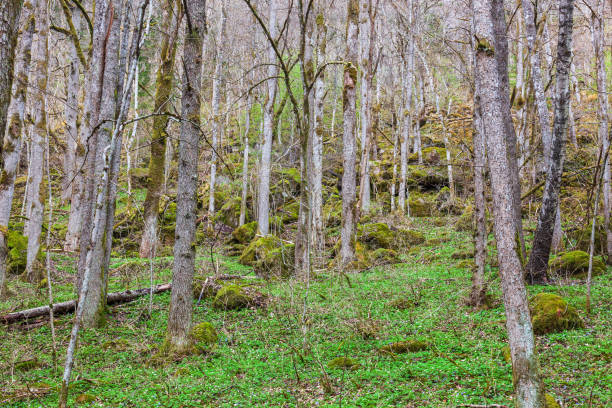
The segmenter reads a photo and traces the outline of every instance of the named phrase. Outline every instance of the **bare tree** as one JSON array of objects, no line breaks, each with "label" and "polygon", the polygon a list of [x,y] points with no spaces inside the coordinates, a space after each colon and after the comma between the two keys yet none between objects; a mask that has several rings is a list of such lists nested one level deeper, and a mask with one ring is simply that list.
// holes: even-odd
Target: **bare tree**
[{"label": "bare tree", "polygon": [[527,278],[530,283],[541,283],[547,281],[546,274],[554,230],[559,210],[559,198],[563,168],[565,141],[565,135],[567,131],[568,117],[568,107],[570,98],[569,85],[569,77],[571,57],[573,22],[573,1],[562,1],[559,10],[559,30],[557,52],[555,105],[554,128],[549,152],[547,176],[532,249],[527,267]]},{"label": "bare tree", "polygon": [[346,265],[355,259],[355,242],[356,204],[356,100],[357,70],[357,49],[359,25],[358,26],[359,7],[358,0],[348,0],[347,7],[346,44],[343,87],[343,165],[342,188],[342,210],[341,249],[340,255],[342,264]]},{"label": "bare tree", "polygon": [[182,18],[182,6],[179,0],[163,0],[163,15],[161,29],[161,59],[156,78],[156,88],[154,106],[154,111],[156,115],[153,120],[151,147],[147,185],[147,192],[143,206],[144,226],[139,252],[141,257],[151,257],[157,238],[157,231],[159,211],[159,201],[163,190],[164,170],[166,155],[167,129],[169,118],[167,114],[172,110],[171,96],[173,85],[173,76],[179,28]]},{"label": "bare tree", "polygon": [[9,0],[3,1],[0,7],[0,106],[0,135],[3,136],[7,125],[7,115],[11,97],[15,52],[17,42],[18,30],[18,26],[23,0]]},{"label": "bare tree", "polygon": [[[526,290],[523,279],[523,269],[519,255],[518,231],[516,221],[516,210],[515,191],[512,185],[513,177],[509,161],[514,159],[508,149],[508,118],[503,117],[510,112],[503,105],[508,103],[498,64],[507,56],[507,48],[497,46],[495,25],[500,23],[495,19],[503,13],[503,4],[498,0],[490,2],[482,0],[472,0],[473,22],[473,34],[476,39],[475,75],[476,81],[475,106],[479,106],[485,136],[492,187],[493,207],[499,266],[506,318],[506,324],[512,361],[515,392],[515,403],[517,407],[541,407],[544,403],[542,384],[540,380],[532,326],[528,307]],[[505,52],[506,56],[495,56]]]},{"label": "bare tree", "polygon": [[194,274],[196,215],[198,176],[197,168],[198,164],[200,132],[200,97],[202,62],[202,43],[206,28],[205,0],[188,0],[184,2],[186,22],[183,58],[184,62],[181,121],[181,131],[179,143],[179,174],[177,198],[177,221],[175,235],[173,275],[170,309],[166,337],[166,341],[171,350],[180,353],[190,346],[189,332],[191,327],[193,301],[192,284]]}]

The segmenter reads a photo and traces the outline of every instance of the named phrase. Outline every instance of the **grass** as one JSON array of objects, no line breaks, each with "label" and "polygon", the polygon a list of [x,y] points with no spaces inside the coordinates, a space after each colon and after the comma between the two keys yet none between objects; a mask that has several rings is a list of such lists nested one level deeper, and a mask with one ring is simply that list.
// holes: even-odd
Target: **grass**
[{"label": "grass", "polygon": [[[404,263],[347,275],[325,270],[317,271],[308,285],[292,281],[263,282],[259,290],[271,296],[268,308],[226,312],[213,310],[208,298],[194,309],[194,322],[210,321],[219,332],[219,344],[211,355],[192,356],[161,367],[148,366],[152,356],[164,338],[170,294],[155,295],[152,316],[147,316],[147,298],[112,308],[106,327],[82,332],[70,393],[71,405],[111,407],[390,407],[452,407],[467,403],[478,404],[495,403],[511,406],[512,383],[511,368],[500,355],[507,341],[499,282],[494,271],[488,271],[492,294],[498,301],[493,309],[474,312],[462,304],[470,284],[470,271],[456,267],[451,253],[470,245],[471,236],[443,227],[435,227],[430,220],[422,220],[419,227],[430,239],[447,233],[450,241],[432,246],[423,245],[403,257]],[[546,389],[567,407],[605,407],[612,400],[610,362],[612,354],[610,302],[612,291],[609,272],[595,279],[593,289],[593,314],[589,319],[584,315],[585,285],[529,287],[530,295],[543,291],[558,293],[580,310],[587,328],[537,337],[537,346]],[[8,407],[55,407],[61,374],[52,365],[50,331],[47,325],[29,330],[0,328],[0,405]],[[148,286],[148,263],[128,259],[113,259],[110,291]],[[44,304],[44,294],[14,279],[9,288],[20,295],[0,303],[0,312]],[[71,299],[73,272],[69,256],[54,255],[56,301]],[[394,355],[377,352],[380,346],[406,339],[422,340],[431,344],[427,350]],[[64,356],[72,321],[70,315],[57,319],[60,361]],[[171,259],[163,258],[155,264],[156,281],[167,282],[171,275]],[[232,258],[220,257],[222,273],[251,273]],[[349,357],[360,364],[356,370],[329,368],[328,363],[336,357]],[[39,365],[28,370],[16,369],[19,362],[37,357]],[[389,304],[402,297],[415,306],[400,310]],[[199,259],[199,270],[210,270],[207,256]]]}]

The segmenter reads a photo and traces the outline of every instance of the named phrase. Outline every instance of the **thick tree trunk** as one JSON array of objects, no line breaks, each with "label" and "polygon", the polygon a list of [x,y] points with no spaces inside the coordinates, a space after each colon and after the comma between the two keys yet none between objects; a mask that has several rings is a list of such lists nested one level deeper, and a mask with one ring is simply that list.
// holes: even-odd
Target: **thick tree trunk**
[{"label": "thick tree trunk", "polygon": [[[22,34],[18,48],[23,51],[19,53],[15,63],[14,75],[15,79],[12,90],[13,94],[8,111],[8,124],[3,141],[3,147],[0,151],[0,170],[3,174],[0,178],[0,297],[4,288],[7,269],[7,254],[8,250],[6,239],[14,191],[14,184],[17,172],[17,168],[21,152],[22,142],[22,134],[24,127],[24,115],[27,97],[28,74],[31,60],[31,53],[26,51],[31,49],[35,24],[32,8],[36,6],[35,2],[24,10]],[[4,34],[0,33],[0,38]]]},{"label": "thick tree trunk", "polygon": [[521,186],[518,165],[516,145],[516,135],[511,112],[508,67],[508,45],[507,26],[503,4],[499,5],[501,0],[494,0],[493,6],[493,27],[495,38],[494,47],[498,52],[494,52],[497,62],[499,81],[502,90],[499,95],[503,98],[502,105],[505,129],[505,141],[509,159],[508,162],[510,172],[514,203],[513,207],[514,213],[514,219],[518,233],[517,238],[520,244],[521,256],[522,261],[526,255],[525,245],[522,222],[521,195]]},{"label": "thick tree trunk", "polygon": [[[267,86],[267,94],[263,114],[263,142],[261,152],[261,159],[259,172],[258,207],[257,205],[258,224],[259,232],[264,235],[269,234],[269,206],[271,158],[273,136],[274,108],[277,90],[277,85],[278,67],[276,64],[277,57],[273,48],[269,45],[267,58],[269,63],[267,72],[268,78],[266,82]],[[277,34],[276,19],[278,4],[277,0],[271,0],[269,6],[268,29],[272,38],[276,38]]]},{"label": "thick tree trunk", "polygon": [[144,224],[139,253],[140,257],[151,257],[157,240],[157,230],[159,211],[159,201],[163,191],[164,174],[166,153],[167,129],[169,118],[166,114],[170,112],[172,105],[170,100],[173,86],[173,75],[179,28],[182,17],[181,3],[176,0],[164,0],[164,17],[162,21],[161,38],[161,62],[157,72],[154,112],[159,115],[154,117],[151,138],[151,154],[149,164],[147,184],[147,192],[143,206]]},{"label": "thick tree trunk", "polygon": [[358,34],[359,28],[358,23],[359,7],[358,0],[349,0],[347,4],[347,19],[345,61],[343,76],[343,164],[342,187],[342,215],[341,238],[341,249],[340,256],[342,265],[346,265],[353,261],[355,254],[356,192],[356,99],[357,69],[357,57]]},{"label": "thick tree trunk", "polygon": [[542,283],[547,280],[546,274],[555,225],[558,217],[559,199],[563,166],[565,143],[565,134],[567,130],[568,114],[568,108],[570,96],[569,89],[569,74],[571,57],[573,22],[573,0],[562,0],[559,7],[559,30],[557,51],[555,109],[553,137],[551,143],[550,155],[548,162],[547,176],[532,249],[527,267],[527,276],[529,284]]},{"label": "thick tree trunk", "polygon": [[44,164],[45,139],[47,134],[46,107],[46,99],[48,68],[48,49],[49,15],[46,1],[38,1],[34,13],[36,29],[32,58],[33,67],[30,77],[30,82],[34,85],[35,91],[32,95],[33,101],[33,116],[31,148],[31,162],[28,169],[29,187],[26,202],[26,214],[27,220],[24,227],[24,233],[28,238],[26,274],[29,281],[34,281],[42,278],[42,270],[37,258],[40,248],[40,242],[44,212],[45,190],[41,189],[43,178]]},{"label": "thick tree trunk", "polygon": [[507,52],[507,48],[497,46],[495,29],[502,5],[498,0],[491,2],[480,0],[472,1],[474,35],[477,40],[475,73],[476,85],[475,106],[482,106],[482,122],[485,135],[491,179],[496,241],[508,336],[512,362],[515,393],[515,405],[519,408],[539,408],[544,406],[544,393],[538,370],[538,365],[525,285],[523,279],[523,270],[519,254],[518,233],[516,218],[516,205],[510,161],[515,159],[508,150],[508,123],[510,118],[504,117],[509,111],[508,101],[498,65],[508,55],[495,58],[495,54]]},{"label": "thick tree trunk", "polygon": [[224,69],[225,64],[224,57],[224,49],[226,45],[225,33],[226,29],[226,1],[221,0],[221,18],[218,36],[216,40],[216,58],[215,71],[213,80],[212,99],[212,155],[210,172],[209,193],[209,203],[208,207],[209,221],[212,221],[215,211],[215,189],[218,157],[217,152],[219,144],[223,137],[224,129],[224,119],[220,113],[221,97],[225,90]]},{"label": "thick tree trunk", "polygon": [[179,145],[179,174],[177,198],[177,213],[174,251],[173,284],[167,330],[166,339],[171,349],[179,352],[190,346],[189,334],[191,325],[193,293],[192,286],[194,272],[196,216],[198,177],[198,165],[200,130],[200,99],[202,60],[202,38],[206,30],[205,0],[187,0],[185,4],[186,24],[183,56],[184,62],[181,134]]},{"label": "thick tree trunk", "polygon": [[486,219],[485,180],[486,155],[485,150],[485,136],[482,121],[481,105],[477,105],[479,98],[474,98],[473,129],[473,141],[474,157],[473,162],[474,184],[474,214],[475,230],[474,235],[475,257],[474,255],[475,266],[472,277],[472,286],[469,300],[469,304],[477,309],[485,304],[486,298],[487,287],[485,279],[485,270],[487,254],[487,243],[488,237]]}]

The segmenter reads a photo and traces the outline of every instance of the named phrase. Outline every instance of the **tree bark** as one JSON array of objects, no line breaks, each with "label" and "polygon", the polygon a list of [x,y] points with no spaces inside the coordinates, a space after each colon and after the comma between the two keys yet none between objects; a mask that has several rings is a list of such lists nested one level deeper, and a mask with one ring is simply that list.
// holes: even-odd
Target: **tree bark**
[{"label": "tree bark", "polygon": [[252,96],[250,92],[247,96],[245,119],[244,144],[243,151],[242,181],[241,203],[239,221],[239,226],[243,226],[246,220],[247,212],[248,183],[249,175],[248,171],[249,169],[248,162],[249,164],[249,145],[250,121],[251,123],[250,115],[252,108]]},{"label": "tree bark", "polygon": [[[7,115],[11,99],[13,79],[15,53],[17,42],[19,21],[23,0],[5,0],[0,5],[0,135],[3,136],[7,125]],[[2,154],[3,147],[0,147],[0,157]]]},{"label": "tree bark", "polygon": [[[500,74],[503,69],[497,65],[507,57],[507,47],[499,47],[496,38],[495,25],[500,23],[497,19],[503,12],[503,5],[497,0],[490,2],[482,0],[472,0],[473,20],[473,33],[476,39],[475,79],[476,83],[475,106],[482,106],[482,122],[485,135],[492,190],[496,241],[508,336],[512,362],[515,393],[515,403],[518,408],[538,408],[544,406],[544,396],[542,384],[540,379],[534,339],[523,276],[516,218],[516,204],[510,160],[515,159],[508,150],[508,123],[511,118],[506,117],[509,112],[508,94]],[[506,53],[506,56],[495,56],[500,53]]]},{"label": "tree bark", "polygon": [[180,352],[190,345],[189,335],[192,317],[192,286],[194,270],[196,217],[198,177],[198,165],[200,130],[200,99],[202,60],[202,38],[206,31],[205,0],[186,0],[185,5],[186,24],[183,56],[184,62],[181,121],[181,134],[179,144],[179,174],[177,198],[177,213],[174,250],[173,283],[166,338],[171,349]]},{"label": "tree bark", "polygon": [[[8,124],[3,141],[3,148],[0,148],[0,169],[1,173],[0,182],[0,297],[4,289],[7,269],[7,259],[8,251],[6,239],[14,191],[14,184],[17,172],[17,168],[22,148],[22,133],[24,126],[24,115],[27,98],[27,87],[31,56],[30,52],[35,25],[33,14],[34,4],[30,3],[26,6],[22,20],[23,25],[19,48],[23,52],[19,53],[15,63],[14,72],[15,79],[12,91],[13,96],[8,107]],[[0,39],[4,35],[0,30]],[[9,1],[2,6],[8,6]]]},{"label": "tree bark", "polygon": [[215,212],[215,196],[214,198],[216,180],[217,166],[218,159],[217,154],[218,145],[223,136],[224,130],[224,121],[220,113],[221,96],[224,91],[225,84],[224,75],[225,75],[224,68],[225,63],[224,58],[224,50],[226,39],[226,1],[221,0],[221,18],[218,36],[216,40],[216,58],[215,71],[213,80],[212,101],[212,155],[210,172],[209,193],[209,204],[208,208],[209,218],[211,222]]},{"label": "tree bark", "polygon": [[355,254],[356,195],[356,100],[357,66],[358,57],[357,52],[359,26],[358,22],[359,8],[358,0],[348,0],[347,5],[347,16],[345,62],[343,76],[343,164],[342,187],[342,214],[341,237],[341,249],[340,256],[342,265],[347,265],[354,260]]},{"label": "tree bark", "polygon": [[[274,108],[277,90],[277,78],[279,71],[276,61],[277,57],[273,47],[269,44],[267,59],[268,57],[268,68],[267,72],[268,78],[266,82],[267,86],[267,95],[264,108],[263,117],[263,142],[261,150],[261,159],[259,173],[258,209],[257,211],[259,232],[264,235],[269,234],[269,216],[270,204],[269,200],[270,188],[271,157],[273,136]],[[269,6],[268,27],[271,38],[277,38],[276,18],[278,6],[277,0],[271,0]]]},{"label": "tree bark", "polygon": [[554,127],[548,161],[547,176],[532,249],[527,267],[527,274],[528,282],[532,284],[546,282],[547,278],[546,274],[555,225],[557,220],[558,214],[565,145],[565,137],[568,121],[568,108],[570,96],[569,89],[569,74],[571,57],[573,22],[573,0],[561,0],[559,7],[559,28],[556,69],[556,86]]},{"label": "tree bark", "polygon": [[371,35],[374,23],[373,18],[374,14],[372,0],[360,0],[359,9],[359,31],[358,35],[359,43],[360,90],[360,118],[361,122],[360,133],[361,150],[359,204],[358,212],[368,212],[370,205],[370,176],[369,171],[370,153],[372,133],[371,123],[372,77],[372,65],[373,39]]},{"label": "tree bark", "polygon": [[151,154],[149,164],[147,184],[147,192],[143,206],[144,226],[139,252],[140,257],[151,257],[157,240],[157,230],[159,211],[159,201],[163,191],[164,171],[166,154],[167,130],[169,118],[166,114],[172,109],[171,96],[173,85],[174,68],[179,28],[182,17],[182,11],[181,2],[176,0],[164,0],[164,8],[161,33],[161,62],[157,72],[154,111],[158,115],[154,117],[151,138]]},{"label": "tree bark", "polygon": [[[404,105],[401,117],[402,119],[402,134],[400,146],[400,177],[398,203],[399,209],[402,213],[406,213],[410,216],[409,199],[409,195],[407,183],[408,169],[408,152],[411,135],[412,119],[411,111],[412,107],[414,68],[414,39],[411,32],[407,32],[407,39],[406,50],[403,55],[404,73],[402,77]],[[412,0],[409,0],[409,20],[408,25],[412,26]]]},{"label": "tree bark", "polygon": [[24,233],[28,238],[26,273],[27,278],[31,282],[42,278],[42,270],[37,258],[40,248],[40,242],[44,212],[44,205],[45,191],[41,187],[43,181],[45,141],[47,135],[46,106],[46,100],[48,69],[48,49],[49,15],[46,1],[38,1],[34,10],[36,40],[34,44],[32,58],[33,67],[30,77],[30,82],[34,85],[35,91],[32,95],[33,101],[33,115],[30,165],[28,169],[29,187],[26,202],[26,216],[27,220],[24,227]]}]

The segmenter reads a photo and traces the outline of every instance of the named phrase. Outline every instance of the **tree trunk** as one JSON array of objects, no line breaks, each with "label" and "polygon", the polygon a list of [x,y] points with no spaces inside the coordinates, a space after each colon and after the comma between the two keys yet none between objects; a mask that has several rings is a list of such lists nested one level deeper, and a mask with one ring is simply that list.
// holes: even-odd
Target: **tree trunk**
[{"label": "tree trunk", "polygon": [[[400,176],[398,205],[401,212],[410,215],[409,200],[409,195],[407,183],[408,161],[408,153],[412,123],[411,111],[412,107],[413,84],[414,72],[414,39],[409,31],[407,38],[408,43],[406,52],[402,57],[405,69],[402,78],[404,105],[402,115],[402,134],[400,146]],[[409,18],[409,25],[412,25],[412,11],[410,11]],[[412,0],[409,0],[409,10],[412,10]]]},{"label": "tree trunk", "polygon": [[354,260],[355,254],[356,195],[356,97],[357,71],[357,57],[358,34],[359,28],[358,23],[359,7],[358,0],[348,0],[347,5],[347,19],[345,61],[343,76],[343,164],[342,187],[342,214],[341,237],[341,249],[340,256],[342,265],[347,265]]},{"label": "tree trunk", "polygon": [[475,106],[482,106],[482,121],[486,142],[492,189],[496,241],[508,336],[512,362],[515,393],[515,404],[517,408],[538,408],[544,406],[544,393],[538,370],[538,365],[525,285],[523,279],[523,270],[519,253],[515,192],[510,161],[515,159],[508,150],[508,123],[511,118],[505,117],[509,111],[508,95],[501,78],[499,62],[508,57],[503,55],[496,58],[495,54],[507,52],[507,48],[498,47],[494,25],[501,23],[497,19],[503,11],[503,5],[497,0],[490,2],[482,0],[473,0],[472,4],[474,33],[477,42],[476,46],[475,73],[476,83]]},{"label": "tree trunk", "polygon": [[[325,246],[325,241],[322,208],[323,204],[322,190],[323,162],[323,136],[325,129],[324,118],[325,77],[323,69],[315,80],[314,84],[313,101],[313,122],[311,136],[311,150],[312,158],[311,183],[312,207],[312,229],[311,240],[318,255],[322,254]],[[327,29],[325,23],[324,14],[321,7],[316,18],[316,24],[315,47],[317,51],[317,59],[316,64],[318,70],[324,65],[326,53],[326,43]]]},{"label": "tree trunk", "polygon": [[[599,143],[603,144],[603,151],[606,152],[610,149],[610,141],[607,136],[609,123],[609,103],[607,89],[607,76],[604,52],[605,40],[604,20],[605,6],[605,0],[598,0],[596,11],[591,7],[591,28],[596,68],[596,78],[598,94],[598,109],[597,113],[599,126],[598,131]],[[603,171],[602,187],[603,195],[604,228],[606,232],[607,242],[606,246],[607,258],[607,263],[612,265],[612,226],[610,222],[610,218],[612,211],[612,204],[611,200],[612,188],[611,178],[612,174],[612,168],[608,159]]]},{"label": "tree trunk", "polygon": [[[26,51],[31,49],[32,41],[35,25],[31,9],[36,5],[32,3],[31,7],[26,7],[23,18],[23,27],[19,47],[21,51],[16,60],[14,72],[15,81],[12,91],[13,95],[8,108],[8,124],[3,141],[3,147],[0,151],[0,170],[3,174],[0,178],[0,297],[4,289],[7,267],[7,257],[8,251],[6,239],[14,191],[14,184],[17,172],[17,168],[21,152],[22,142],[22,134],[24,126],[24,115],[27,97],[28,74],[31,60],[31,53]],[[0,30],[0,38],[4,38],[3,34]],[[6,2],[2,7],[11,2]]]},{"label": "tree trunk", "polygon": [[[267,94],[263,114],[263,142],[261,152],[261,158],[259,174],[258,208],[257,211],[259,232],[264,235],[269,233],[269,208],[271,157],[273,134],[274,106],[277,90],[277,84],[278,68],[275,63],[277,58],[274,49],[269,45],[267,58],[269,63],[267,72],[268,78],[266,82],[267,86]],[[271,0],[269,6],[268,28],[272,38],[276,38],[277,34],[276,19],[278,5],[277,0]]]},{"label": "tree trunk", "polygon": [[209,205],[208,207],[209,221],[212,221],[215,211],[215,196],[214,198],[216,180],[217,164],[218,159],[217,154],[217,150],[224,133],[224,121],[220,113],[221,96],[224,91],[225,84],[224,79],[225,74],[224,69],[225,62],[224,57],[226,23],[226,1],[221,0],[221,18],[218,36],[216,40],[216,58],[215,71],[213,80],[212,99],[212,155],[210,172],[209,195]]},{"label": "tree trunk", "polygon": [[140,257],[151,257],[157,240],[157,230],[159,211],[159,201],[163,191],[164,174],[166,153],[167,129],[169,118],[166,114],[172,109],[171,96],[173,85],[173,76],[179,28],[182,17],[181,3],[176,0],[164,0],[164,7],[161,32],[161,61],[157,72],[154,112],[159,115],[154,117],[151,138],[151,149],[147,182],[147,192],[143,206],[144,219],[143,232],[139,253]]},{"label": "tree trunk", "polygon": [[485,154],[485,137],[483,128],[481,107],[475,104],[479,102],[479,98],[474,98],[473,127],[473,141],[474,157],[473,162],[474,184],[474,213],[475,231],[474,235],[475,257],[474,255],[475,267],[472,277],[472,286],[469,300],[469,304],[475,308],[481,307],[485,304],[486,298],[487,286],[485,280],[485,270],[487,254],[487,243],[488,237],[486,219],[485,180],[486,152]]},{"label": "tree trunk", "polygon": [[370,205],[370,174],[369,169],[371,140],[372,136],[371,121],[371,98],[372,77],[371,73],[372,69],[372,48],[373,38],[371,38],[371,27],[374,23],[373,18],[373,7],[372,0],[360,0],[359,9],[359,31],[358,35],[359,43],[360,89],[360,118],[361,122],[360,133],[361,150],[360,171],[360,183],[358,216],[363,212],[368,212]]},{"label": "tree trunk", "polygon": [[[21,0],[4,0],[0,5],[0,136],[3,136],[7,125],[7,116],[11,98],[13,78],[15,54],[21,10],[23,1]],[[0,158],[3,152],[3,147],[0,147]]]},{"label": "tree trunk", "polygon": [[33,115],[31,150],[31,163],[28,169],[29,187],[26,204],[26,214],[27,220],[24,227],[24,233],[28,238],[28,243],[26,273],[27,277],[30,282],[42,279],[41,266],[37,259],[40,248],[40,242],[44,212],[44,205],[45,191],[41,187],[43,181],[45,140],[47,134],[46,107],[46,100],[48,69],[48,46],[49,18],[47,1],[38,1],[34,13],[35,24],[36,28],[32,59],[33,67],[30,78],[30,82],[34,85],[35,91],[32,95],[34,110]]},{"label": "tree trunk", "polygon": [[502,91],[499,95],[503,98],[502,105],[505,128],[505,141],[509,159],[508,162],[511,178],[510,178],[513,191],[514,205],[513,204],[515,222],[518,233],[517,238],[520,244],[521,256],[523,262],[526,253],[522,222],[521,195],[521,187],[518,166],[516,145],[517,145],[515,129],[512,119],[510,100],[509,78],[508,73],[508,46],[507,27],[504,8],[497,3],[493,3],[494,6],[493,25],[496,52],[494,54],[497,59],[497,64],[499,81]]},{"label": "tree trunk", "polygon": [[184,64],[183,82],[181,135],[179,143],[179,174],[177,198],[177,213],[174,251],[173,284],[167,330],[166,339],[171,349],[179,352],[190,346],[189,334],[191,325],[193,293],[192,286],[194,272],[196,216],[198,180],[198,165],[200,130],[200,101],[202,58],[202,38],[206,30],[205,0],[187,0],[185,4],[186,24],[183,56]]},{"label": "tree trunk", "polygon": [[252,108],[252,96],[250,92],[247,96],[245,119],[244,144],[242,174],[242,188],[241,203],[239,221],[239,227],[245,224],[247,213],[248,182],[249,176],[248,169],[249,157],[249,145],[250,121],[250,115]]},{"label": "tree trunk", "polygon": [[547,282],[546,274],[555,225],[558,217],[559,199],[563,166],[565,143],[565,134],[567,130],[568,114],[568,108],[570,96],[569,89],[569,74],[571,57],[573,22],[573,0],[562,0],[559,7],[559,31],[557,52],[555,109],[553,137],[551,143],[550,156],[548,162],[547,176],[532,249],[527,267],[527,276],[530,284]]}]

